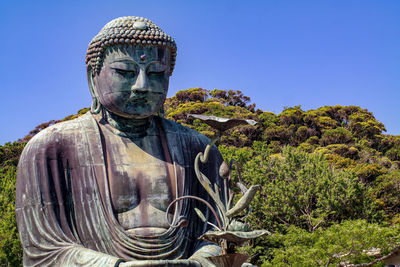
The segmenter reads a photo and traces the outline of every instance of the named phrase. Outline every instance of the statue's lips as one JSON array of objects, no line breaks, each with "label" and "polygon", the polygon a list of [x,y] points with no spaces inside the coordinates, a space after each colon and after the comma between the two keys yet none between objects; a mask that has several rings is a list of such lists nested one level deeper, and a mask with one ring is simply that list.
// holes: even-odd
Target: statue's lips
[{"label": "statue's lips", "polygon": [[149,102],[148,99],[144,98],[132,98],[128,100],[128,103],[137,104],[145,104]]}]

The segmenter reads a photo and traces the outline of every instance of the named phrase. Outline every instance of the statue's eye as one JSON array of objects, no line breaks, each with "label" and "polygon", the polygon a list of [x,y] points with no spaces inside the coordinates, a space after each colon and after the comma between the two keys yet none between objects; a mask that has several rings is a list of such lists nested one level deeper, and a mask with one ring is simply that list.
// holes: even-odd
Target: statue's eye
[{"label": "statue's eye", "polygon": [[135,71],[133,70],[122,69],[114,68],[115,72],[125,77],[134,77],[135,75]]},{"label": "statue's eye", "polygon": [[150,74],[164,74],[168,67],[167,66],[167,65],[157,62],[155,63],[150,64],[147,70],[147,73]]},{"label": "statue's eye", "polygon": [[135,63],[131,62],[119,61],[115,62],[113,62],[110,64],[110,68],[114,71],[114,73],[125,78],[130,78],[134,77],[137,73],[138,67]]}]

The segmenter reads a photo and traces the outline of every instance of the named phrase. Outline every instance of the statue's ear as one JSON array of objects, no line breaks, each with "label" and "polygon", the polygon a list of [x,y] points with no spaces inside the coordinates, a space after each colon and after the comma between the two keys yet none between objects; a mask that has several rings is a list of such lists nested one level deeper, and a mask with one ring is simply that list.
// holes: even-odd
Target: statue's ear
[{"label": "statue's ear", "polygon": [[90,66],[88,66],[87,71],[87,76],[88,84],[92,97],[96,96],[95,89],[94,80],[93,82],[94,77],[94,73],[92,67]]},{"label": "statue's ear", "polygon": [[101,108],[101,104],[98,99],[97,93],[94,81],[94,77],[95,75],[91,66],[88,66],[87,70],[87,74],[88,84],[92,98],[91,112],[96,114],[100,112]]}]

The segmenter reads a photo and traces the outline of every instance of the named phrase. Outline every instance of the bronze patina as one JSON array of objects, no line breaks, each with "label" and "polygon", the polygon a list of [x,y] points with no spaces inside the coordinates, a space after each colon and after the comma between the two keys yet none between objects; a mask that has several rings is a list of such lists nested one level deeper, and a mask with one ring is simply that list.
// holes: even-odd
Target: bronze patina
[{"label": "bronze patina", "polygon": [[[90,112],[76,119],[54,125],[40,132],[25,147],[18,166],[16,210],[19,233],[24,250],[23,262],[25,266],[213,266],[206,257],[220,255],[221,247],[198,238],[218,224],[208,208],[201,203],[186,198],[167,211],[168,206],[175,200],[183,196],[189,195],[201,198],[217,209],[215,202],[196,178],[195,157],[207,147],[208,163],[199,167],[202,174],[208,177],[209,182],[224,190],[224,181],[219,175],[219,168],[223,160],[215,145],[206,147],[210,140],[199,133],[157,115],[163,104],[168,90],[169,78],[175,65],[176,49],[175,41],[151,21],[140,17],[120,17],[108,23],[90,43],[86,58],[89,87],[93,100]],[[197,216],[200,211],[204,218]]]}]

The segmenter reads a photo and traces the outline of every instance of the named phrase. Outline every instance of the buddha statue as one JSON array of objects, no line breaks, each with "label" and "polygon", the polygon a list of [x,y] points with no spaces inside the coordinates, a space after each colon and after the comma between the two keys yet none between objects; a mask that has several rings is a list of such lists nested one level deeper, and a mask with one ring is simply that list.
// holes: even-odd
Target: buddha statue
[{"label": "buddha statue", "polygon": [[[148,19],[137,17],[120,17],[106,24],[89,45],[86,58],[88,83],[92,97],[91,111],[73,120],[56,124],[38,133],[26,146],[21,156],[17,173],[16,210],[18,227],[23,248],[23,266],[212,266],[206,257],[220,254],[220,247],[197,239],[210,228],[194,212],[195,207],[201,210],[210,222],[216,222],[209,210],[201,203],[188,200],[180,202],[166,215],[167,206],[176,198],[186,195],[198,196],[215,205],[196,178],[193,164],[196,154],[204,149],[210,140],[195,131],[159,116],[168,90],[169,78],[173,72],[176,55],[176,45],[174,40]],[[201,170],[213,182],[224,188],[218,170],[223,161],[215,145],[210,154],[209,162]]]}]

